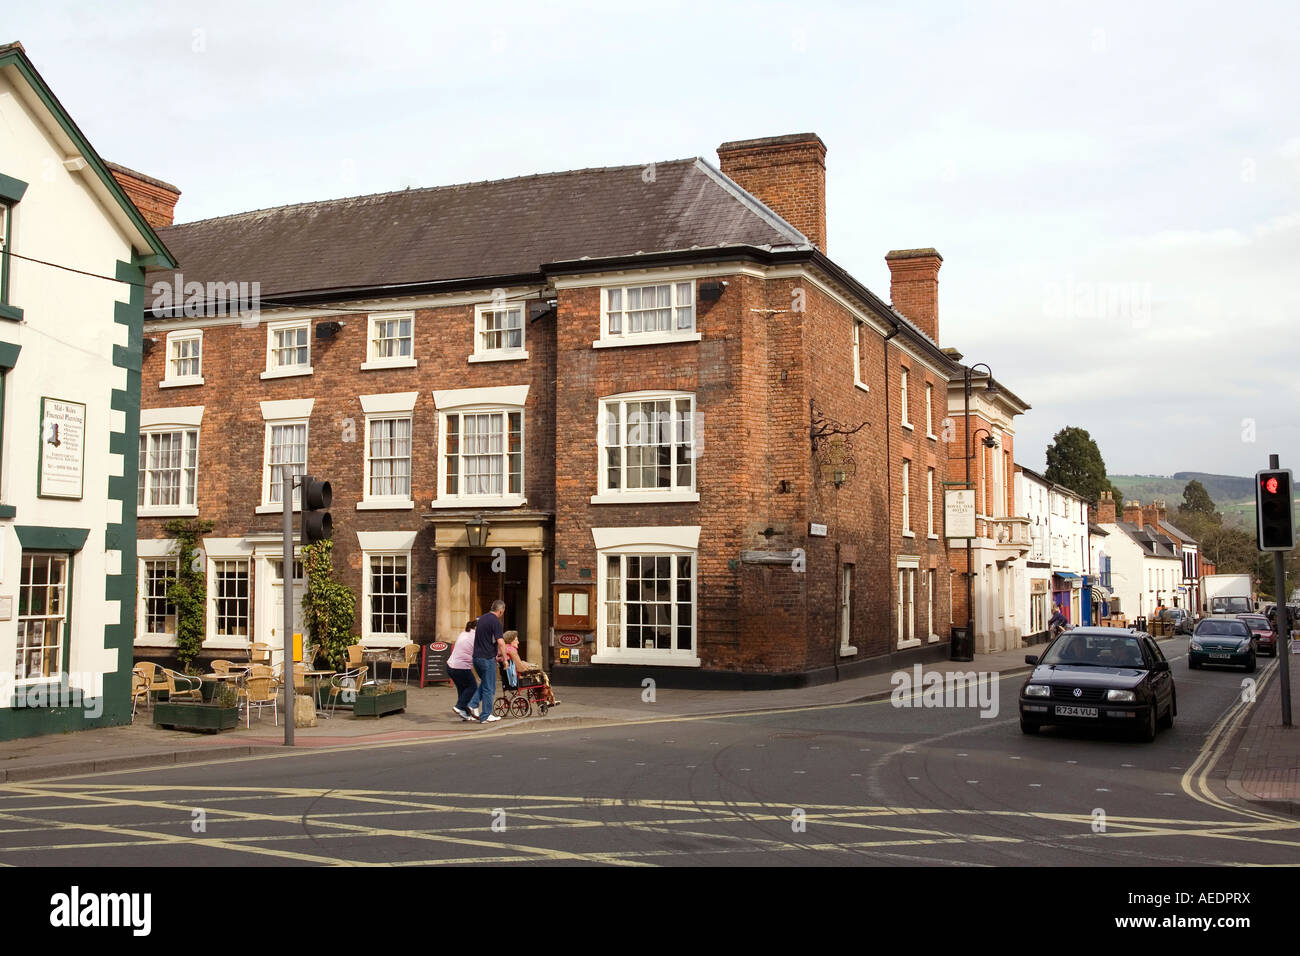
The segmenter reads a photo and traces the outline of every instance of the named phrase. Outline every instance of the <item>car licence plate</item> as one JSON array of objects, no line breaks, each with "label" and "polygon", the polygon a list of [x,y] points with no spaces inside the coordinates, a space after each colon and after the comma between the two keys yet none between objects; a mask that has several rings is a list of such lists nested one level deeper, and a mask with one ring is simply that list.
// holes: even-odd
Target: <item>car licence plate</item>
[{"label": "car licence plate", "polygon": [[1056,716],[1094,718],[1098,717],[1099,713],[1098,708],[1061,705],[1057,705],[1055,710]]},{"label": "car licence plate", "polygon": [[1234,655],[1227,653],[1212,653],[1208,656],[1213,659],[1229,659]]}]

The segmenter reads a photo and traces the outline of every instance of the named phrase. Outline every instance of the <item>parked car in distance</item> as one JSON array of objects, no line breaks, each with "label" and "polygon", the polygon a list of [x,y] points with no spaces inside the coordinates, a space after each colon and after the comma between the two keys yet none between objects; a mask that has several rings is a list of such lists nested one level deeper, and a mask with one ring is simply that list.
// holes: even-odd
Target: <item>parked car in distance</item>
[{"label": "parked car in distance", "polygon": [[1207,664],[1245,667],[1247,674],[1256,671],[1256,655],[1254,641],[1246,623],[1238,618],[1207,618],[1198,624],[1189,644],[1188,657],[1189,669],[1197,669]]},{"label": "parked car in distance", "polygon": [[1277,656],[1278,650],[1273,625],[1265,615],[1259,614],[1250,614],[1248,615],[1239,615],[1238,619],[1245,623],[1251,634],[1256,654],[1265,653],[1269,656]]},{"label": "parked car in distance", "polygon": [[1129,628],[1079,627],[1059,635],[1040,656],[1026,655],[1025,662],[1035,665],[1018,695],[1021,732],[1034,735],[1043,725],[1059,725],[1132,729],[1143,741],[1154,741],[1158,726],[1171,726],[1177,713],[1176,689],[1169,665],[1156,642],[1147,633]]},{"label": "parked car in distance", "polygon": [[1191,613],[1185,608],[1165,608],[1160,615],[1160,620],[1173,624],[1172,634],[1192,634],[1194,629],[1195,620]]}]

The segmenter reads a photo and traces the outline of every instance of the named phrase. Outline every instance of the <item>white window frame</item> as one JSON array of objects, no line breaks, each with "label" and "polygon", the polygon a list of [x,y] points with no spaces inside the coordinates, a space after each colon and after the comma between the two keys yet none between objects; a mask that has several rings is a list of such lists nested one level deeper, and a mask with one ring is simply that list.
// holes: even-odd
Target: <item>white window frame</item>
[{"label": "white window frame", "polygon": [[[501,306],[490,303],[475,306],[474,337],[474,350],[467,360],[472,363],[502,361],[525,360],[529,358],[527,342],[528,307],[526,301],[510,301]],[[517,310],[520,314],[520,346],[512,349],[507,345],[497,348],[487,348],[484,343],[486,316],[491,313],[510,312]],[[507,331],[504,326],[502,331],[503,341],[507,339]]]},{"label": "white window frame", "polygon": [[926,387],[926,438],[937,441],[938,437],[934,432],[933,425],[933,384],[927,382]]},{"label": "white window frame", "polygon": [[[600,287],[600,336],[593,344],[593,348],[620,347],[677,342],[699,342],[702,337],[698,330],[698,293],[695,279],[657,279],[648,277],[640,282]],[[628,315],[629,291],[667,285],[672,299],[667,307],[670,313],[670,327],[668,331],[630,332],[631,322]],[[689,286],[691,324],[689,328],[679,329],[679,310],[689,307],[680,300],[680,286]],[[619,313],[618,331],[610,331],[611,295],[618,292],[620,308],[611,311]]]},{"label": "white window frame", "polygon": [[[65,662],[71,662],[70,648],[72,641],[70,623],[73,609],[69,602],[69,597],[74,588],[69,576],[73,569],[73,555],[66,552],[54,552],[38,549],[24,549],[19,551],[19,572],[14,589],[17,595],[12,614],[15,639],[15,652],[23,640],[18,635],[19,623],[26,620],[39,620],[43,622],[41,648],[48,646],[46,638],[48,632],[44,625],[57,617],[49,612],[48,606],[45,614],[30,614],[30,601],[28,614],[19,614],[23,601],[21,575],[28,558],[57,561],[62,563],[61,583],[56,586],[61,593],[59,603],[61,612],[58,616],[57,639],[54,644],[56,661],[53,673],[45,674],[43,664],[41,675],[18,678],[16,669],[11,675],[13,688],[27,688],[41,685],[60,684],[63,680]],[[5,667],[13,666],[15,657],[11,657]],[[35,586],[45,588],[52,586],[48,584]],[[26,650],[29,654],[34,648],[27,646]]]},{"label": "white window frame", "polygon": [[915,558],[899,558],[896,571],[897,577],[896,611],[897,619],[897,648],[901,649],[918,646],[922,643],[916,636],[915,601],[916,580],[920,562]]},{"label": "white window frame", "polygon": [[[159,384],[160,388],[181,387],[204,384],[205,380],[202,374],[203,346],[203,329],[188,329],[169,332],[166,337],[165,350],[164,378]],[[198,343],[198,352],[199,372],[195,375],[181,376],[173,374],[173,346],[192,341]]]},{"label": "white window frame", "polygon": [[861,376],[862,362],[862,333],[867,323],[857,319],[853,319],[853,369],[854,383],[856,387],[865,391],[870,391],[869,386]]},{"label": "white window frame", "polygon": [[910,459],[903,459],[902,464],[901,486],[902,496],[902,535],[906,537],[915,537],[915,532],[911,529],[910,510]]},{"label": "white window frame", "polygon": [[[699,650],[699,526],[592,528],[597,554],[596,627],[596,653],[591,659],[595,664],[609,663],[647,666],[700,666]],[[609,646],[607,633],[608,561],[609,557],[619,557],[621,574],[625,572],[627,556],[667,556],[673,558],[673,593],[671,603],[674,620],[673,648],[665,650],[626,647],[622,636],[618,647]],[[675,590],[677,579],[676,557],[688,556],[692,558],[691,607],[691,649],[676,649],[677,604]],[[626,625],[626,586],[620,589],[622,624]]]},{"label": "white window frame", "polygon": [[[415,357],[415,311],[400,311],[398,312],[372,313],[367,317],[366,359],[361,366],[362,370],[397,368],[416,368],[418,363]],[[410,356],[376,356],[376,323],[383,321],[394,321],[408,320],[411,324],[410,328],[411,352]]]},{"label": "white window frame", "polygon": [[[492,388],[480,388],[437,391],[433,392],[438,415],[438,458],[436,496],[430,505],[434,508],[489,507],[518,507],[527,503],[527,416],[525,406],[529,385]],[[447,463],[447,420],[449,415],[468,414],[499,414],[503,416],[502,469],[502,495],[467,495],[459,492],[464,486],[464,473],[458,469],[458,494],[452,495],[446,491]],[[518,494],[509,492],[509,416],[512,412],[520,414],[520,486]],[[463,426],[459,434],[463,442]]]},{"label": "white window frame", "polygon": [[[359,396],[365,417],[363,459],[363,497],[356,505],[356,510],[410,510],[414,508],[414,419],[413,412],[418,392],[405,392],[376,395]],[[371,429],[374,421],[404,419],[410,423],[411,441],[409,464],[411,491],[407,496],[377,496],[371,494]]]},{"label": "white window frame", "polygon": [[939,636],[935,631],[934,624],[936,569],[930,568],[924,572],[927,594],[928,624],[928,643],[934,643],[940,640]]},{"label": "white window frame", "polygon": [[[310,320],[291,320],[269,323],[267,327],[266,362],[265,370],[261,375],[262,379],[279,378],[313,374],[312,359],[312,324]],[[305,364],[280,365],[276,358],[276,334],[284,332],[306,330],[307,360]]]},{"label": "white window frame", "polygon": [[935,468],[927,468],[927,538],[932,539],[937,539],[938,535],[935,531],[935,497],[934,493],[935,479]]},{"label": "white window frame", "polygon": [[[209,598],[209,617],[204,648],[245,649],[252,643],[255,626],[253,614],[253,586],[251,553],[210,555],[207,562],[207,586]],[[217,606],[219,598],[217,591],[217,566],[218,562],[242,564],[246,580],[246,593],[243,599],[246,633],[243,637],[236,635],[218,635],[217,630]]]},{"label": "white window frame", "polygon": [[[137,514],[142,517],[161,516],[197,516],[197,481],[199,470],[198,460],[201,429],[197,427],[174,425],[145,428],[140,429],[140,440],[146,444],[146,459],[151,455],[151,447],[156,437],[169,434],[181,436],[181,451],[179,499],[177,504],[156,505],[150,504],[151,493],[155,490],[155,484],[150,476],[157,470],[148,467],[140,468],[137,454],[138,495],[143,492],[143,502],[137,497]],[[186,456],[192,449],[195,463],[193,469],[186,468]]]},{"label": "white window frame", "polygon": [[[358,540],[362,556],[362,642],[368,646],[385,647],[401,647],[412,642],[411,636],[415,631],[413,619],[413,554],[416,532],[358,532]],[[376,632],[372,630],[372,585],[371,562],[373,558],[401,558],[405,560],[406,572],[406,632]]]},{"label": "white window frame", "polygon": [[900,420],[903,427],[909,430],[914,430],[914,425],[910,422],[909,399],[909,369],[905,366],[901,368],[900,392],[901,410]]},{"label": "white window frame", "polygon": [[[666,503],[691,503],[700,501],[697,485],[698,431],[700,424],[695,395],[689,392],[639,391],[606,396],[599,399],[597,421],[597,463],[598,493],[589,499],[592,504]],[[672,410],[672,435],[670,473],[673,484],[669,488],[626,489],[627,462],[626,437],[628,425],[626,408],[629,403],[651,402],[668,401]],[[691,478],[689,487],[677,485],[678,450],[681,446],[676,440],[678,419],[676,406],[679,400],[690,401],[690,441],[687,445],[686,457],[689,462]],[[620,446],[624,451],[620,458],[620,488],[610,489],[608,482],[608,432],[610,403],[619,405],[618,423]]]},{"label": "white window frame", "polygon": [[[177,636],[175,632],[155,632],[147,629],[148,583],[147,566],[151,563],[165,563],[173,573],[178,573],[179,565],[177,555],[168,553],[141,555],[138,559],[138,597],[137,640],[149,646],[177,646]],[[166,545],[169,552],[173,550],[174,540],[169,539],[158,543]],[[175,617],[178,622],[178,613]]]}]

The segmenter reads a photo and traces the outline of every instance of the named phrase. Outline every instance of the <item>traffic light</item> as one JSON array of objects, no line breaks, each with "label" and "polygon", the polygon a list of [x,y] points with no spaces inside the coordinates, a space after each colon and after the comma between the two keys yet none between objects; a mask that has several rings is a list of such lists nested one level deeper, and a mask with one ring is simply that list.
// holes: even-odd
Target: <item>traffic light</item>
[{"label": "traffic light", "polygon": [[1295,539],[1293,513],[1292,477],[1290,469],[1274,469],[1256,473],[1257,533],[1257,548],[1262,551],[1291,551],[1295,546]]},{"label": "traffic light", "polygon": [[312,476],[304,475],[301,479],[301,499],[302,507],[301,530],[301,544],[305,545],[332,538],[332,518],[328,510],[332,500],[332,488],[330,482],[318,480]]}]

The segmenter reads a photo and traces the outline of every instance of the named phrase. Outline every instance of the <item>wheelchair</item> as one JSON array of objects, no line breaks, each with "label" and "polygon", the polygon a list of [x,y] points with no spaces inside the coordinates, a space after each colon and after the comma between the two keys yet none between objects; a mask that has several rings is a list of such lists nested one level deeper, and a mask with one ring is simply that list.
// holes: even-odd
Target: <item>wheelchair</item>
[{"label": "wheelchair", "polygon": [[500,694],[494,702],[493,714],[498,717],[530,717],[534,704],[543,718],[555,703],[554,697],[540,670],[517,674],[517,682],[510,684],[504,666],[498,665]]}]

